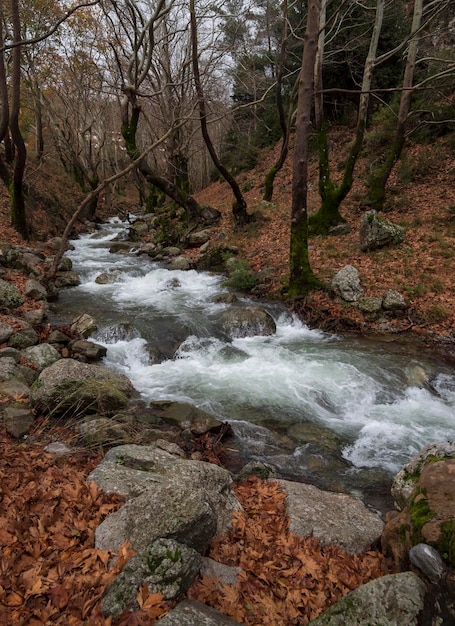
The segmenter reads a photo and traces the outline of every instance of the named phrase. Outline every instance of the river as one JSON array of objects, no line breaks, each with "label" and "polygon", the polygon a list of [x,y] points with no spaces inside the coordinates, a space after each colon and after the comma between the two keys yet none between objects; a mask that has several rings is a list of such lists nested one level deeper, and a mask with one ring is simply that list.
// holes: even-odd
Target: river
[{"label": "river", "polygon": [[[379,511],[391,507],[389,491],[392,476],[427,443],[455,438],[455,370],[419,348],[393,341],[372,340],[329,334],[310,329],[278,303],[263,303],[277,323],[276,336],[259,336],[230,340],[221,329],[220,316],[229,304],[216,302],[216,296],[227,291],[221,276],[193,271],[171,271],[143,256],[109,253],[110,240],[126,226],[114,219],[100,231],[71,242],[75,249],[67,253],[81,277],[81,286],[62,291],[51,318],[52,323],[67,321],[86,311],[97,319],[99,330],[90,338],[108,348],[105,364],[127,375],[144,400],[174,400],[190,402],[231,423],[235,433],[234,442],[238,466],[252,459],[264,461],[275,467],[281,476],[309,482],[322,488],[355,493]],[[116,277],[111,284],[98,284],[94,279],[106,270]]]}]

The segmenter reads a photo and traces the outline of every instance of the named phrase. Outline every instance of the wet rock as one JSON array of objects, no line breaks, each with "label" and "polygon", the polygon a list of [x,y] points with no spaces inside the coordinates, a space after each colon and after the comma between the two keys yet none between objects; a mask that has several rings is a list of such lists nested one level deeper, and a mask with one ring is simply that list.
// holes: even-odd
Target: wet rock
[{"label": "wet rock", "polygon": [[63,332],[57,329],[56,329],[49,334],[48,338],[48,342],[51,344],[57,344],[66,345],[71,341],[70,337]]},{"label": "wet rock", "polygon": [[158,539],[142,551],[133,556],[125,566],[120,574],[108,588],[101,602],[103,614],[117,616],[125,610],[135,611],[140,608],[136,598],[139,588],[146,584],[149,592],[164,594],[165,599],[173,599],[186,592],[197,574],[201,563],[201,555],[193,549],[172,539]]},{"label": "wet rock", "polygon": [[74,321],[71,326],[71,331],[85,338],[89,337],[92,333],[96,331],[98,327],[96,321],[93,317],[86,313],[84,313],[75,320]]},{"label": "wet rock", "polygon": [[167,265],[170,270],[175,270],[186,271],[191,269],[191,262],[184,256],[180,255],[172,258]]},{"label": "wet rock", "polygon": [[317,618],[308,623],[312,626],[371,626],[375,624],[383,626],[418,626],[420,613],[423,609],[426,588],[423,582],[412,572],[405,572],[381,577],[366,584],[351,592]]},{"label": "wet rock", "polygon": [[73,287],[80,285],[81,281],[80,276],[76,272],[70,271],[64,272],[57,272],[55,279],[55,284],[58,289]]},{"label": "wet rock", "polygon": [[70,348],[73,356],[82,357],[88,361],[98,361],[105,357],[107,353],[107,349],[106,347],[91,341],[83,340],[77,340],[70,343]]},{"label": "wet rock", "polygon": [[404,228],[381,217],[373,210],[367,212],[362,216],[360,226],[360,247],[362,251],[367,251],[376,250],[389,245],[396,245],[400,243],[404,240],[405,232]]},{"label": "wet rock", "polygon": [[221,319],[223,330],[232,338],[238,338],[249,337],[259,335],[269,336],[275,334],[276,330],[276,324],[272,317],[263,307],[257,306],[244,307],[236,306],[232,306],[222,313]]},{"label": "wet rock", "polygon": [[349,553],[360,553],[377,543],[381,535],[384,525],[380,517],[368,509],[359,499],[346,494],[323,491],[311,485],[280,480],[279,483],[287,494],[286,506],[290,521],[290,530],[299,536],[313,535],[321,540],[322,545],[332,543],[338,545]]},{"label": "wet rock", "polygon": [[95,282],[98,284],[106,285],[107,284],[111,284],[115,283],[118,279],[120,272],[116,271],[107,271],[109,272],[104,272],[99,275],[95,278]]},{"label": "wet rock", "polygon": [[357,269],[351,265],[348,265],[344,267],[333,277],[331,285],[333,292],[347,302],[355,302],[362,296],[363,292],[360,282],[359,274]]},{"label": "wet rock", "polygon": [[211,414],[189,403],[166,401],[150,402],[150,408],[155,415],[167,423],[173,425],[178,426],[182,429],[189,429],[194,434],[200,435],[210,431],[217,432],[222,428],[223,423]]},{"label": "wet rock", "polygon": [[275,468],[264,463],[257,461],[251,461],[244,466],[243,466],[239,472],[236,476],[236,481],[241,482],[245,480],[251,476],[256,476],[262,479],[276,478],[277,474]]}]

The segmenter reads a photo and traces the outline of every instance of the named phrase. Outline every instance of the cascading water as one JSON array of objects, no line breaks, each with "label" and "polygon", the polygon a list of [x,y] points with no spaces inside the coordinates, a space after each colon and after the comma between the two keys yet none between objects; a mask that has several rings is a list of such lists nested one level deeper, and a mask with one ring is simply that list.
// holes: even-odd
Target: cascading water
[{"label": "cascading water", "polygon": [[[391,477],[427,443],[455,438],[455,371],[410,346],[335,336],[309,329],[278,304],[265,304],[278,325],[275,336],[258,336],[231,340],[223,333],[220,317],[229,304],[216,302],[215,297],[225,290],[222,277],[193,271],[170,271],[142,257],[109,253],[109,242],[125,225],[114,221],[101,232],[84,236],[73,242],[75,249],[69,254],[83,281],[79,287],[62,292],[55,313],[69,319],[85,311],[97,318],[99,330],[94,340],[107,346],[106,364],[125,373],[145,400],[174,400],[190,402],[233,424],[240,461],[260,459],[276,467],[280,474],[313,483],[325,488],[357,492],[378,508],[389,507],[387,492]],[[110,284],[99,284],[94,280],[101,272],[111,272]]]}]

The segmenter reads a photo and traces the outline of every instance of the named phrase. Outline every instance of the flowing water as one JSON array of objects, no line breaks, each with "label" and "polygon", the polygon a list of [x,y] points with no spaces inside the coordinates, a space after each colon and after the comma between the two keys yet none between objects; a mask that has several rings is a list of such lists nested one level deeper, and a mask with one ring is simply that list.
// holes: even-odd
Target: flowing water
[{"label": "flowing water", "polygon": [[[288,313],[281,304],[265,303],[277,324],[276,336],[259,336],[230,340],[221,329],[220,315],[231,304],[215,302],[216,296],[227,291],[220,276],[192,271],[170,271],[144,257],[109,253],[110,240],[126,226],[114,220],[101,231],[72,242],[75,249],[68,253],[82,280],[81,286],[62,292],[54,313],[56,321],[67,321],[86,311],[98,320],[99,329],[92,339],[108,347],[105,364],[126,374],[145,400],[173,400],[190,402],[231,423],[236,434],[231,446],[236,449],[238,467],[252,459],[265,461],[275,467],[282,476],[313,483],[323,488],[357,493],[373,506],[382,510],[390,507],[389,488],[392,476],[427,443],[454,438],[455,414],[455,370],[410,345],[337,336],[310,329]],[[114,281],[106,285],[95,283],[95,277],[106,271],[113,273]]]}]

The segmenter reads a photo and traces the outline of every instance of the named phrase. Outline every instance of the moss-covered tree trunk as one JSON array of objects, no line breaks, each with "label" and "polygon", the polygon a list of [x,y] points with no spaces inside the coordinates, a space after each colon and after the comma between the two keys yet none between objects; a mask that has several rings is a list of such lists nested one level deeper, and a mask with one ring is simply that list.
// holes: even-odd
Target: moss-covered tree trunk
[{"label": "moss-covered tree trunk", "polygon": [[290,272],[288,293],[290,297],[295,298],[303,297],[312,289],[321,285],[314,275],[310,264],[308,246],[308,212],[307,201],[308,179],[309,134],[311,129],[311,115],[314,90],[314,69],[317,47],[319,18],[321,9],[321,0],[310,0],[308,7],[307,25],[304,40],[304,50],[299,82],[293,167],[291,221],[290,254]]}]

